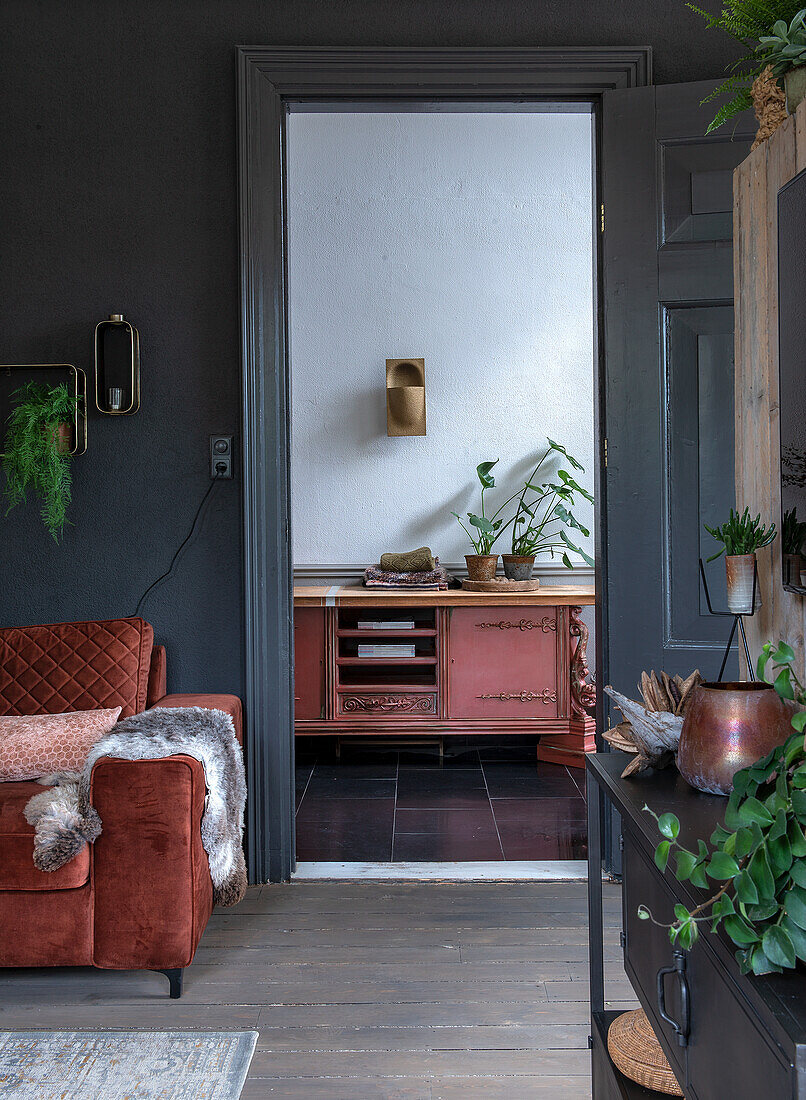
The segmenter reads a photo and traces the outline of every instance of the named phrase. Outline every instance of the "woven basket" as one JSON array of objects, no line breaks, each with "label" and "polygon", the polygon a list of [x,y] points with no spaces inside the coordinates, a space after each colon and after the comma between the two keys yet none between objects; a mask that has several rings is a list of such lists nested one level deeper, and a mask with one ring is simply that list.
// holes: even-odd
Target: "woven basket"
[{"label": "woven basket", "polygon": [[616,1067],[628,1078],[646,1087],[668,1095],[680,1097],[684,1096],[659,1043],[643,1010],[637,1010],[624,1013],[615,1019],[609,1028],[607,1040],[609,1054]]},{"label": "woven basket", "polygon": [[771,66],[767,66],[751,85],[751,93],[755,112],[759,127],[752,148],[754,149],[768,139],[787,118],[786,96],[784,90],[773,75]]}]

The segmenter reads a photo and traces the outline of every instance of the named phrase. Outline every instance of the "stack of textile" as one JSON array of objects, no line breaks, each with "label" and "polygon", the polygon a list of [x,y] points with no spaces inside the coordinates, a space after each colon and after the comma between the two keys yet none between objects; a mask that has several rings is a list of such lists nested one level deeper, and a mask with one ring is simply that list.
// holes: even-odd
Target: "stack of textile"
[{"label": "stack of textile", "polygon": [[446,570],[439,565],[439,559],[434,557],[427,546],[404,554],[382,554],[379,564],[367,568],[364,574],[364,585],[368,587],[416,589],[425,590],[447,590],[451,580]]}]

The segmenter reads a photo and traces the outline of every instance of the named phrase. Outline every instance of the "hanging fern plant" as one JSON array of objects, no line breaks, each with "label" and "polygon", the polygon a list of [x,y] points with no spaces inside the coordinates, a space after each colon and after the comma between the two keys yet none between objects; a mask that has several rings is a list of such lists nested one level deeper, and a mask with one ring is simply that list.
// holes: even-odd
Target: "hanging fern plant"
[{"label": "hanging fern plant", "polygon": [[71,497],[72,482],[70,456],[62,445],[60,425],[73,421],[77,398],[70,393],[65,383],[50,387],[31,381],[13,393],[16,403],[9,417],[4,451],[0,459],[5,476],[5,494],[8,505],[6,512],[25,500],[30,488],[42,500],[42,519],[48,531],[57,542],[62,534]]},{"label": "hanging fern plant", "polygon": [[716,15],[690,2],[686,6],[704,19],[708,28],[722,30],[740,42],[746,52],[728,67],[729,77],[701,102],[705,103],[726,95],[732,97],[719,108],[705,133],[710,133],[753,105],[751,86],[753,82],[769,64],[773,65],[776,77],[792,66],[791,59],[781,68],[781,58],[773,39],[777,39],[776,24],[783,21],[789,28],[803,9],[803,0],[728,0]]}]

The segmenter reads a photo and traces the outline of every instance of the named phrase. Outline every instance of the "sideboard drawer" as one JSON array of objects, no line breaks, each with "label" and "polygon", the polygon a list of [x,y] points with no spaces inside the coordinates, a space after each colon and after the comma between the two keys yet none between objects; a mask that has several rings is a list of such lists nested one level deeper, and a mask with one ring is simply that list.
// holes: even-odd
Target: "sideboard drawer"
[{"label": "sideboard drawer", "polygon": [[399,717],[410,719],[434,717],[437,715],[437,693],[352,693],[340,692],[337,697],[337,717],[354,719],[367,718],[377,719],[385,717],[391,719]]},{"label": "sideboard drawer", "polygon": [[[792,1095],[791,1067],[782,1050],[778,1048],[713,949],[707,924],[701,927],[701,940],[684,957],[685,973],[665,976],[666,1013],[681,1024],[685,1017],[680,995],[684,981],[689,996],[687,1045],[680,1046],[672,1026],[661,1019],[658,1002],[658,969],[673,966],[674,951],[665,928],[637,918],[638,905],[647,905],[656,921],[671,922],[676,898],[646,852],[627,831],[625,838],[623,879],[626,935],[625,968],[646,1007],[654,1030],[668,1039],[666,1050],[676,1076],[685,1085],[687,1097],[706,1100],[718,1097],[752,1098],[765,1096],[785,1098]],[[732,1036],[741,1036],[740,1048],[732,1041]]]},{"label": "sideboard drawer", "polygon": [[488,608],[456,608],[451,611],[449,630],[450,667],[449,706],[451,718],[549,718],[557,716],[557,609],[553,607],[498,607]]}]

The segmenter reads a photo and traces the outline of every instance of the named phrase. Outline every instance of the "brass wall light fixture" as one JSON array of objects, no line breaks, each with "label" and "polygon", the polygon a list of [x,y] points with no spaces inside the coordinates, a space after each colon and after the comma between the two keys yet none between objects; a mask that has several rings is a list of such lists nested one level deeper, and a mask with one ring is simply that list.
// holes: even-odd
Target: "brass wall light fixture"
[{"label": "brass wall light fixture", "polygon": [[386,359],[387,436],[426,436],[426,410],[424,364],[424,358],[412,359]]},{"label": "brass wall light fixture", "polygon": [[136,413],[140,406],[140,355],[138,330],[120,314],[111,314],[109,319],[98,323],[95,330],[94,352],[95,366],[95,394],[96,406],[101,413],[112,415],[130,415]]}]

